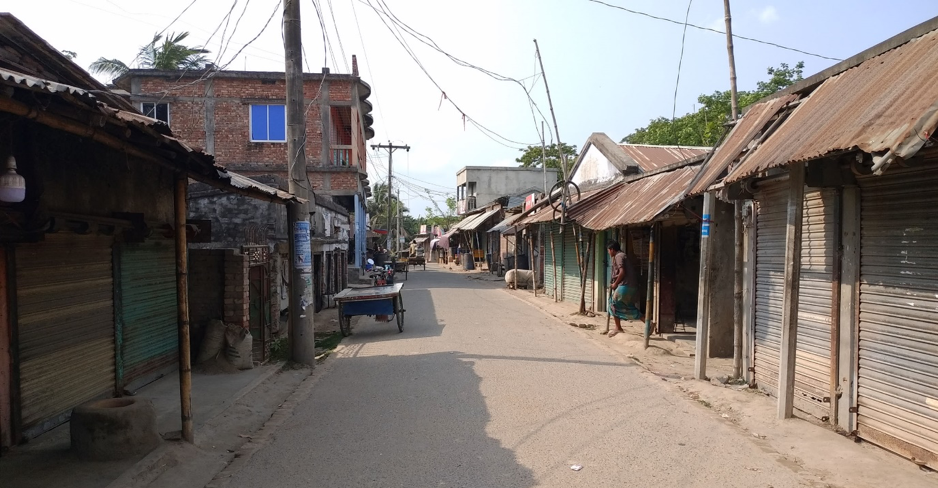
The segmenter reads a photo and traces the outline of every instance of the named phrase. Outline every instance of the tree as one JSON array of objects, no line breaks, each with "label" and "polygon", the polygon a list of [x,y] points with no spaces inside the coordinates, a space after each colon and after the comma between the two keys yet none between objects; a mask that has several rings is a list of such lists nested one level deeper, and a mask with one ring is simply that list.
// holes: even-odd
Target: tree
[{"label": "tree", "polygon": [[67,59],[72,60],[74,61],[77,57],[77,53],[73,51],[67,50],[62,50],[61,52]]},{"label": "tree", "polygon": [[[651,120],[648,126],[637,129],[631,134],[623,138],[621,142],[636,144],[703,146],[714,146],[724,131],[723,126],[731,110],[731,91],[717,91],[712,94],[703,94],[698,97],[698,102],[703,106],[698,110],[673,120],[663,117]],[[738,106],[743,108],[764,98],[801,80],[804,63],[799,61],[793,68],[782,62],[778,68],[768,68],[767,72],[770,77],[767,81],[757,82],[756,91],[738,91]]]},{"label": "tree", "polygon": [[[151,42],[141,47],[135,59],[138,67],[144,69],[171,70],[200,70],[206,66],[208,59],[205,55],[208,51],[199,46],[193,47],[184,45],[183,41],[190,35],[187,31],[178,34],[174,33],[164,36],[160,34],[155,34]],[[102,57],[90,64],[89,69],[92,73],[110,75],[116,78],[122,75],[130,69],[129,65],[120,60]]]},{"label": "tree", "polygon": [[[372,228],[383,229],[387,228],[388,196],[388,188],[386,184],[377,183],[374,188],[372,197],[367,200],[367,208],[370,218]],[[396,221],[399,209],[402,216],[410,213],[409,209],[398,200],[396,195],[392,193],[391,198],[391,206],[392,226],[396,226]]]},{"label": "tree", "polygon": [[[544,153],[541,146],[529,146],[522,151],[523,155],[515,160],[521,167],[530,168],[540,168]],[[561,146],[556,143],[546,147],[546,164],[547,168],[554,168],[560,170],[561,166]],[[563,153],[566,157],[568,170],[572,167],[577,158],[577,146],[563,143],[562,148]],[[562,176],[563,171],[559,171],[558,178]]]}]

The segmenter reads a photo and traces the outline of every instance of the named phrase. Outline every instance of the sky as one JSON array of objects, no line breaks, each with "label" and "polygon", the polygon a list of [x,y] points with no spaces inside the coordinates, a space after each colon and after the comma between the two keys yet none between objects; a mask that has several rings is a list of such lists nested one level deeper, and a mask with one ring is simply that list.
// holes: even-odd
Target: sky
[{"label": "sky", "polygon": [[[455,194],[456,171],[465,166],[515,166],[524,145],[539,144],[540,120],[548,121],[548,143],[556,140],[543,79],[536,63],[534,38],[538,41],[562,142],[581,147],[592,132],[603,132],[616,141],[655,118],[694,111],[699,94],[729,89],[726,35],[682,26],[686,14],[689,23],[722,31],[725,25],[722,0],[603,0],[613,5],[680,22],[670,23],[584,0],[354,0],[303,0],[301,4],[306,71],[350,73],[351,55],[356,54],[361,77],[372,86],[376,137],[367,143],[408,144],[412,150],[394,152],[394,179],[404,181],[401,198],[415,216],[434,204],[444,208],[445,193]],[[6,0],[4,7],[58,49],[77,52],[76,63],[85,67],[100,56],[130,61],[157,32],[190,32],[189,45],[204,45],[217,65],[236,70],[283,71],[280,0],[52,0],[29,2]],[[837,59],[844,59],[937,15],[938,3],[931,0],[787,0],[732,0],[733,34]],[[739,90],[753,89],[770,67],[804,61],[806,77],[838,62],[737,37],[734,43]],[[369,175],[372,185],[387,181],[387,152],[370,151]],[[521,81],[502,81],[456,62],[404,32],[404,24],[446,53],[496,75]],[[382,9],[393,14],[397,23],[377,14]],[[404,39],[408,48],[393,35],[391,29]],[[471,120],[493,132],[480,131]]]}]

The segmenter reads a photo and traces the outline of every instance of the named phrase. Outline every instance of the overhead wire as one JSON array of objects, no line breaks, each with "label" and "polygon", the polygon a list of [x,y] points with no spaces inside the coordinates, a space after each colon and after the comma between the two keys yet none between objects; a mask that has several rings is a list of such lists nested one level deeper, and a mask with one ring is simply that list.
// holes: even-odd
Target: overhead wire
[{"label": "overhead wire", "polygon": [[[684,28],[681,41],[681,47],[678,65],[674,92],[671,122],[670,127],[673,135],[675,128],[674,119],[675,121],[677,101],[680,81],[681,70],[686,42],[687,25],[688,27],[689,16],[693,0],[688,0],[688,4],[685,16]],[[679,138],[676,138],[678,149],[683,158],[685,156],[683,148],[681,147]]]},{"label": "overhead wire", "polygon": [[[818,54],[786,46],[776,43],[739,35],[734,33],[732,37],[744,40],[771,46],[781,49],[823,59],[835,61],[842,61],[842,59]],[[646,17],[678,25],[683,25],[686,23],[675,20],[631,9],[617,5],[611,4],[601,0],[587,0],[587,1],[624,11],[637,15]],[[720,30],[688,23],[687,26],[696,29],[726,35],[725,31]]]},{"label": "overhead wire", "polygon": [[[378,16],[392,34],[395,39],[399,43],[432,83],[439,89],[443,96],[463,117],[464,121],[471,124],[492,140],[504,146],[515,149],[521,149],[534,144],[521,142],[507,138],[486,127],[471,117],[454,102],[451,97],[446,96],[445,91],[439,83],[430,74],[412,49],[407,43],[399,29],[395,29],[396,24],[392,23],[390,24],[385,19],[386,15],[381,15],[376,7],[369,2],[372,0],[363,0],[363,2],[377,12]],[[509,143],[519,145],[524,147],[512,146],[505,142]],[[505,143],[497,139],[502,139]]]},{"label": "overhead wire", "polygon": [[[357,16],[357,10],[355,7],[356,0],[350,0],[354,18],[365,60],[366,66],[368,69],[369,74],[373,75],[374,73],[371,68],[370,61],[362,34],[359,20]],[[375,105],[385,124],[381,125],[383,130],[388,139],[390,139],[390,133],[386,128],[389,124],[388,120],[385,116],[381,107],[380,101],[377,97],[376,91],[374,87],[372,87],[372,97],[375,101]]]},{"label": "overhead wire", "polygon": [[332,0],[327,0],[327,2],[335,31],[337,41],[339,45],[340,54],[345,68],[345,73],[350,73],[350,71],[343,44],[341,39],[341,35],[338,27],[332,2]]}]

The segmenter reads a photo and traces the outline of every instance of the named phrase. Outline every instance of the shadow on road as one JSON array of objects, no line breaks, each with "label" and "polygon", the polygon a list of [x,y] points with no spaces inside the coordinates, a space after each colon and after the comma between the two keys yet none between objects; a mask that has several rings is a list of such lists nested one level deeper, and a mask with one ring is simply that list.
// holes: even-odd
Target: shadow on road
[{"label": "shadow on road", "polygon": [[536,484],[532,471],[516,462],[515,454],[485,433],[490,415],[471,361],[463,361],[458,354],[445,352],[404,356],[364,355],[337,358],[315,390],[329,394],[315,394],[299,406],[272,444],[257,454],[248,466],[232,480],[232,486],[295,486],[302,480],[309,486],[422,486],[530,487]]}]

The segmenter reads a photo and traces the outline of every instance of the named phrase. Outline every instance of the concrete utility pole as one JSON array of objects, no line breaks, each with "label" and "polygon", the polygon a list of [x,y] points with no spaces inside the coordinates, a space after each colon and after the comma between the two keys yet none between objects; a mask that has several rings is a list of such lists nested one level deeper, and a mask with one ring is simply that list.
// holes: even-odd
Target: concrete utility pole
[{"label": "concrete utility pole", "polygon": [[392,216],[392,208],[391,204],[392,198],[392,170],[393,152],[398,149],[403,149],[409,152],[410,148],[408,145],[400,146],[394,145],[389,141],[387,145],[381,144],[371,145],[372,149],[384,149],[388,150],[389,157],[388,164],[387,199],[387,221],[388,243],[388,249],[390,249],[391,242],[390,240],[391,236]]},{"label": "concrete utility pole", "polygon": [[299,0],[284,0],[283,26],[285,55],[287,144],[289,175],[288,191],[303,202],[292,203],[287,206],[288,220],[291,224],[290,252],[292,264],[289,309],[289,333],[292,349],[292,359],[296,362],[311,366],[315,365],[315,345],[312,313],[309,309],[312,304],[312,267],[310,243],[310,211],[309,202],[314,197],[307,178],[305,149],[306,137],[306,120],[304,106],[301,29]]}]

